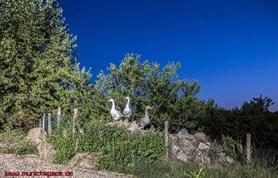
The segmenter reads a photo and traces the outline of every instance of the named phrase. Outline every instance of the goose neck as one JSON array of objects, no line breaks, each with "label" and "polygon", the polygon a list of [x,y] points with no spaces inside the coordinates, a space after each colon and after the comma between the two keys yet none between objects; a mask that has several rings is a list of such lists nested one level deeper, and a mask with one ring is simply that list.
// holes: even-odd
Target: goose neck
[{"label": "goose neck", "polygon": [[126,99],[128,100],[127,103],[126,107],[128,107],[129,109],[130,105],[130,98]]},{"label": "goose neck", "polygon": [[112,102],[112,110],[115,110],[115,104],[114,100],[110,101]]},{"label": "goose neck", "polygon": [[148,118],[149,117],[148,113],[148,109],[145,109],[145,118]]}]

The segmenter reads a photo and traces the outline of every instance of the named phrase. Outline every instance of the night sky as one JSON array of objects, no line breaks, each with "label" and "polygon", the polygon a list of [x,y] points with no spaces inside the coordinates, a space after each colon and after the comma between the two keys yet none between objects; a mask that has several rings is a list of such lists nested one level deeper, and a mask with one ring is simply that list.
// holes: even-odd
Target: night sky
[{"label": "night sky", "polygon": [[240,105],[245,101],[257,96],[262,95],[271,97],[276,103],[272,110],[278,110],[278,0],[251,0],[247,1],[225,0],[217,1],[207,0],[99,0],[60,0],[66,22],[69,26],[70,32],[77,36],[77,51],[80,55],[79,59],[82,66],[91,67],[94,77],[102,70],[106,70],[110,63],[119,64],[127,52],[140,54],[142,58],[165,65],[170,62],[180,61],[183,66],[179,73],[181,78],[185,78],[189,80],[197,80],[201,84],[202,89],[198,96],[202,99],[212,98],[221,106],[229,108]]}]

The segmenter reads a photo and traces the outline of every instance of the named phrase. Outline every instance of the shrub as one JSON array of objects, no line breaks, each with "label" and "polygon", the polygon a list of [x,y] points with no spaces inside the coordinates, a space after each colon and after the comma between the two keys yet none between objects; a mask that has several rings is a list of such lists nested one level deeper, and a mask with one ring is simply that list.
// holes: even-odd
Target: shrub
[{"label": "shrub", "polygon": [[75,136],[72,135],[69,128],[65,128],[67,129],[59,130],[57,130],[59,131],[54,133],[50,136],[49,140],[54,147],[54,149],[58,151],[57,155],[56,153],[54,159],[56,163],[66,163],[66,161],[70,159],[73,155],[74,157],[75,152],[74,147],[75,149]]},{"label": "shrub", "polygon": [[137,162],[142,162],[142,161],[150,163],[158,159],[165,153],[164,138],[162,134],[163,133],[147,131],[143,134],[133,134],[129,133],[126,129],[115,126],[109,126],[102,123],[94,123],[89,124],[85,129],[85,135],[78,134],[72,135],[69,128],[65,128],[54,132],[50,135],[49,141],[54,147],[57,152],[55,159],[55,163],[64,163],[70,159],[73,155],[79,152],[96,152],[100,154],[99,166],[101,169],[118,171],[122,172],[128,169],[132,169]]},{"label": "shrub", "polygon": [[[205,102],[199,100],[196,96],[201,87],[196,81],[190,81],[180,78],[177,71],[181,68],[181,63],[170,63],[162,67],[157,63],[153,63],[146,60],[142,60],[139,55],[127,54],[118,66],[114,64],[110,65],[107,72],[102,72],[97,76],[99,77],[95,84],[97,90],[104,94],[107,100],[110,96],[116,100],[119,107],[123,107],[125,103],[122,96],[131,96],[132,108],[135,111],[130,120],[135,120],[145,114],[143,113],[146,105],[154,107],[150,114],[152,115],[152,124],[157,128],[163,130],[164,126],[164,122],[167,117],[171,126],[170,129],[171,132],[178,132],[180,129],[185,128],[193,130],[198,128],[200,119],[205,113]],[[108,102],[104,103],[102,100],[97,101],[98,105],[106,105],[108,108]]]}]

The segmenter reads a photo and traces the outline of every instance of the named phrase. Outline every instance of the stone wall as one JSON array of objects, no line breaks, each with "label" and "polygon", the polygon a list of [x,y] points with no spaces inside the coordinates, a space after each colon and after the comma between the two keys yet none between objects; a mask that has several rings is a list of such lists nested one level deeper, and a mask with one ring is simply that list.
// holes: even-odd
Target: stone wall
[{"label": "stone wall", "polygon": [[198,132],[193,135],[189,134],[187,130],[188,129],[182,129],[182,130],[177,133],[179,134],[171,134],[169,135],[170,143],[170,147],[171,157],[180,161],[185,162],[189,162],[197,164],[203,166],[207,167],[220,166],[226,166],[232,164],[234,161],[232,157],[225,154],[224,151],[220,145],[216,143],[211,143],[207,137],[203,132]]}]

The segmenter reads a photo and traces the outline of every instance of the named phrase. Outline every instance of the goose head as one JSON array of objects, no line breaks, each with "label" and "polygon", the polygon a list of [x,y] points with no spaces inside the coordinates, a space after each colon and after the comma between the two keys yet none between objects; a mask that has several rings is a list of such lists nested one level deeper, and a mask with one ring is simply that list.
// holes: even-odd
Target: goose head
[{"label": "goose head", "polygon": [[152,110],[153,108],[149,106],[146,106],[145,109],[148,110]]},{"label": "goose head", "polygon": [[110,98],[112,99],[107,100],[110,102],[114,102],[114,99]]}]

